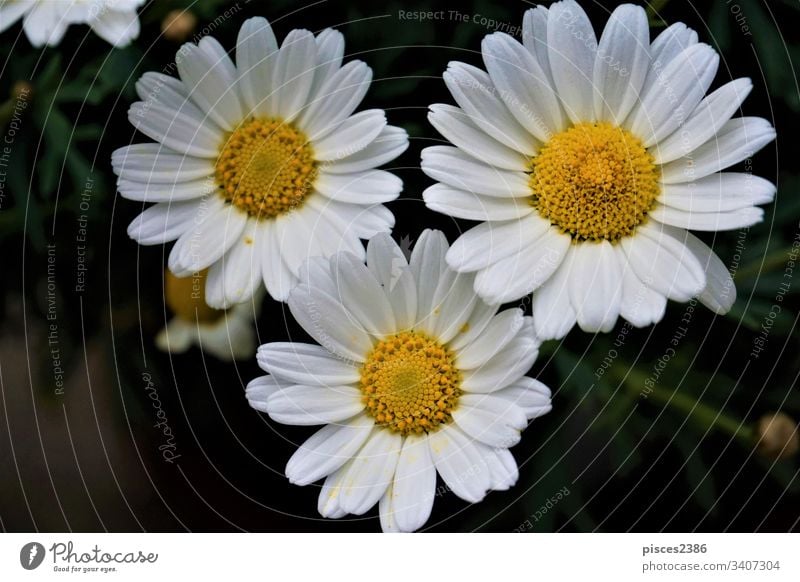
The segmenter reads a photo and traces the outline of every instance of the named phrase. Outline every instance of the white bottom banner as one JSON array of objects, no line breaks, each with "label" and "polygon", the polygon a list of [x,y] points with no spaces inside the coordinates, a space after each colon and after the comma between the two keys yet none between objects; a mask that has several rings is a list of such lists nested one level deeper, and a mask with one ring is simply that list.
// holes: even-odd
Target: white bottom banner
[{"label": "white bottom banner", "polygon": [[800,580],[800,538],[792,534],[438,534],[407,535],[351,534],[151,534],[3,534],[0,538],[0,580],[168,580],[170,576],[196,575],[201,579],[261,574],[258,579],[344,580],[348,582],[406,580],[412,577],[464,576],[466,580],[488,580],[511,579],[549,580],[548,576],[585,576],[587,580],[740,580],[745,581]]}]

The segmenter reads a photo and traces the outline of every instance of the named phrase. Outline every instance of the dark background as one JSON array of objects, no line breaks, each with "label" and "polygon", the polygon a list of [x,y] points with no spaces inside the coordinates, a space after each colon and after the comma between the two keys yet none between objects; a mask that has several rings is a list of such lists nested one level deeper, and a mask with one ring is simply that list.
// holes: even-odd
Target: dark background
[{"label": "dark background", "polygon": [[[480,40],[491,31],[479,23],[451,20],[449,11],[486,17],[520,30],[526,2],[463,2],[391,3],[325,1],[305,6],[289,1],[255,2],[151,2],[140,10],[142,34],[129,48],[113,50],[85,26],[73,25],[58,48],[32,49],[18,24],[0,35],[0,126],[7,137],[20,80],[33,89],[14,133],[0,213],[3,273],[0,277],[0,527],[7,531],[379,531],[376,513],[334,521],[320,519],[315,508],[319,485],[302,488],[288,484],[282,470],[293,451],[315,429],[281,426],[248,408],[243,386],[260,372],[253,359],[229,365],[197,350],[173,357],[158,351],[151,341],[169,316],[163,305],[163,268],[169,248],[137,246],[124,232],[142,205],[116,197],[109,155],[119,146],[150,140],[135,133],[126,118],[135,80],[147,70],[160,71],[171,62],[180,44],[160,37],[160,22],[172,8],[187,8],[198,16],[197,33],[206,28],[231,51],[240,25],[248,16],[265,15],[281,40],[292,28],[339,28],[346,36],[346,58],[361,58],[374,69],[374,82],[361,108],[379,107],[411,136],[411,148],[389,168],[405,181],[402,197],[389,205],[396,217],[395,238],[415,239],[424,228],[441,228],[452,242],[469,224],[426,210],[420,193],[433,182],[418,170],[419,150],[441,140],[425,119],[429,103],[453,103],[440,77],[451,59],[481,65]],[[532,423],[513,453],[521,466],[519,484],[472,507],[447,492],[437,498],[428,528],[434,531],[783,531],[799,529],[800,505],[797,456],[776,460],[759,453],[753,434],[760,416],[776,411],[799,418],[797,316],[799,281],[792,281],[759,358],[751,357],[754,343],[776,300],[800,217],[797,118],[800,101],[793,65],[798,56],[799,2],[746,0],[693,2],[660,0],[649,5],[653,36],[668,23],[684,21],[723,56],[714,88],[735,77],[750,76],[756,87],[742,108],[745,115],[768,117],[777,128],[779,139],[740,167],[779,183],[777,202],[766,207],[765,222],[750,229],[702,236],[735,271],[739,298],[728,317],[716,317],[700,305],[670,303],[659,325],[622,334],[623,320],[611,334],[595,337],[576,330],[560,343],[548,342],[532,372],[554,389],[554,411]],[[258,325],[260,342],[308,339],[281,304],[266,299]],[[176,439],[177,461],[166,463],[157,447],[163,442],[143,375],[149,374]],[[85,292],[75,293],[79,214],[88,214],[88,269]],[[659,372],[656,391],[643,399],[644,379],[653,375],[676,333],[686,326],[675,353]],[[584,2],[598,33],[616,2]],[[398,18],[399,11],[444,10],[444,20],[420,22]],[[55,320],[48,320],[48,256],[54,261]],[[58,348],[65,379],[63,394],[57,394],[51,352]],[[58,343],[48,345],[49,324],[57,325]],[[79,205],[89,183],[89,210]],[[570,494],[549,503],[562,490]]]}]

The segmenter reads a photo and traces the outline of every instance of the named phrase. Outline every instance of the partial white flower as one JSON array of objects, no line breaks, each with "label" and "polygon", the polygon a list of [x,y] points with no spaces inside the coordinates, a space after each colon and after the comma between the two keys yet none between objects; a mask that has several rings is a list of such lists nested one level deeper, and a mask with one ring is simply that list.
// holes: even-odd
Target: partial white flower
[{"label": "partial white flower", "polygon": [[364,514],[378,502],[384,531],[412,531],[422,527],[430,516],[435,494],[437,473],[455,494],[470,502],[480,502],[488,491],[509,489],[518,479],[517,465],[508,448],[516,444],[529,419],[545,414],[551,409],[549,388],[526,375],[537,357],[539,344],[532,330],[532,320],[516,308],[497,313],[498,307],[483,303],[472,290],[474,275],[458,274],[446,266],[447,241],[439,231],[425,231],[415,246],[409,261],[388,234],[378,235],[369,241],[366,266],[358,256],[343,252],[330,260],[316,259],[309,262],[301,284],[292,291],[288,303],[294,318],[320,345],[288,342],[262,345],[257,354],[259,364],[269,374],[251,381],[245,393],[252,407],[287,425],[326,425],[303,444],[288,462],[285,473],[292,483],[304,486],[325,478],[318,504],[319,513],[330,518]]},{"label": "partial white flower", "polygon": [[0,4],[0,32],[6,30],[22,17],[23,28],[31,44],[36,47],[47,45],[54,46],[59,44],[70,24],[88,24],[97,35],[116,47],[126,46],[139,35],[140,27],[137,10],[146,0],[3,0]]},{"label": "partial white flower", "polygon": [[626,3],[613,12],[598,42],[585,11],[573,0],[564,0],[546,8],[539,6],[524,13],[522,44],[504,33],[495,33],[483,39],[482,52],[487,71],[453,61],[443,77],[458,106],[432,105],[429,119],[439,132],[457,147],[437,146],[423,150],[422,169],[439,183],[424,191],[427,207],[458,218],[483,221],[456,240],[446,258],[450,266],[462,273],[476,273],[475,291],[492,304],[515,300],[535,290],[532,306],[537,333],[544,339],[562,337],[576,324],[589,332],[610,331],[620,315],[637,327],[660,321],[668,298],[685,302],[694,297],[719,314],[728,312],[737,295],[729,271],[709,247],[686,230],[714,231],[747,227],[762,220],[763,210],[755,206],[773,200],[775,185],[760,177],[722,170],[747,158],[776,137],[770,122],[756,117],[732,118],[753,86],[749,78],[731,81],[705,97],[718,69],[719,55],[684,24],[671,25],[651,43],[644,9]]},{"label": "partial white flower", "polygon": [[182,353],[195,346],[221,360],[227,361],[252,357],[257,344],[254,322],[260,311],[260,304],[263,293],[256,294],[252,300],[239,304],[227,309],[213,309],[206,304],[204,291],[206,272],[199,272],[184,278],[175,277],[170,271],[165,270],[165,302],[172,315],[171,319],[155,338],[156,345],[163,351],[174,353]]},{"label": "partial white flower", "polygon": [[128,234],[143,245],[159,244],[178,239],[169,256],[168,267],[179,277],[209,267],[206,295],[208,304],[221,309],[248,299],[263,283],[273,298],[284,301],[297,281],[301,264],[307,257],[330,256],[344,249],[364,258],[362,239],[391,230],[395,218],[383,204],[398,197],[403,183],[396,175],[375,168],[397,157],[409,145],[405,130],[387,125],[383,110],[368,110],[353,114],[370,85],[372,71],[363,61],[343,63],[344,41],[341,33],[328,29],[315,36],[307,30],[293,30],[279,47],[270,25],[263,17],[245,20],[238,37],[235,65],[221,45],[211,37],[183,45],[175,58],[180,79],[158,73],[145,73],[136,86],[142,101],[132,104],[128,118],[137,129],[158,142],[132,145],[118,149],[111,158],[121,195],[133,201],[156,202],[130,224]]}]

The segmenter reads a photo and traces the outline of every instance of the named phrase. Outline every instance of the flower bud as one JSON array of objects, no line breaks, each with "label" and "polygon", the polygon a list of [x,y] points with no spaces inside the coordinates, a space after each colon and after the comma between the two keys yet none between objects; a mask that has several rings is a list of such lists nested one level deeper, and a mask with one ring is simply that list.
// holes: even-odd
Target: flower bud
[{"label": "flower bud", "polygon": [[795,455],[800,447],[797,423],[785,413],[777,412],[762,416],[757,423],[756,430],[757,447],[759,454],[768,458],[777,459],[789,458]]},{"label": "flower bud", "polygon": [[18,80],[13,85],[10,94],[11,98],[17,101],[28,101],[31,97],[33,93],[33,86],[30,82],[23,80]]},{"label": "flower bud", "polygon": [[191,12],[184,10],[176,9],[167,14],[161,24],[161,28],[164,38],[171,41],[180,43],[187,40],[194,30],[197,24],[197,17]]}]

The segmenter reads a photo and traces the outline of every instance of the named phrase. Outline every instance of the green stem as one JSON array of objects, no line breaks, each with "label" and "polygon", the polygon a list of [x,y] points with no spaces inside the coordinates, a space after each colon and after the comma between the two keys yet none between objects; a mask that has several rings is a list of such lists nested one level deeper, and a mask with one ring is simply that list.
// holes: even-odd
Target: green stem
[{"label": "green stem", "polygon": [[761,262],[755,261],[749,263],[738,270],[734,275],[734,280],[741,280],[761,274],[769,272],[774,269],[784,266],[788,259],[788,255],[793,250],[790,248],[785,248],[771,252],[764,256]]},{"label": "green stem", "polygon": [[752,428],[743,424],[737,419],[699,401],[689,395],[677,390],[669,390],[661,387],[654,383],[650,387],[646,385],[647,376],[638,370],[630,369],[625,379],[626,387],[629,395],[634,398],[646,398],[660,404],[671,407],[683,413],[701,429],[705,430],[713,428],[738,439],[744,446],[752,447],[754,440],[754,436]]}]

